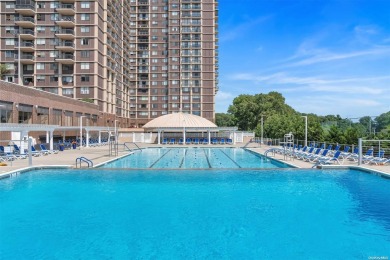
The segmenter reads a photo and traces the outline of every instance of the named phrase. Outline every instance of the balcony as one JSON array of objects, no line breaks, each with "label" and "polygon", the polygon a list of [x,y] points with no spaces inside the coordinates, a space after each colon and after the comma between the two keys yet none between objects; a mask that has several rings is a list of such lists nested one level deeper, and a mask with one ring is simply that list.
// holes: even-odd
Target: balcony
[{"label": "balcony", "polygon": [[35,57],[33,56],[35,55],[29,54],[22,54],[20,60],[21,64],[34,64]]},{"label": "balcony", "polygon": [[148,5],[149,3],[149,1],[145,0],[142,0],[138,1],[138,4],[141,5]]},{"label": "balcony", "polygon": [[[35,46],[33,42],[21,42],[20,45],[20,50],[22,51],[29,52],[33,52],[35,50]],[[19,45],[17,44],[16,43],[15,48],[19,49]]]},{"label": "balcony", "polygon": [[62,29],[58,31],[55,34],[55,36],[61,39],[66,40],[73,40],[74,38],[74,30],[72,29]]},{"label": "balcony", "polygon": [[62,64],[74,64],[74,55],[72,54],[63,54],[61,55],[55,59],[58,62]]},{"label": "balcony", "polygon": [[16,4],[15,8],[15,12],[21,14],[21,15],[34,16],[35,14],[35,7],[34,5],[22,4]]},{"label": "balcony", "polygon": [[62,15],[74,15],[75,13],[75,9],[73,4],[62,4],[58,6],[55,10]]},{"label": "balcony", "polygon": [[73,27],[75,26],[74,17],[72,16],[63,16],[58,20],[57,19],[56,24],[62,27],[74,28]]},{"label": "balcony", "polygon": [[35,34],[34,30],[30,29],[23,29],[19,31],[20,38],[23,40],[34,40],[35,38]]},{"label": "balcony", "polygon": [[33,28],[35,25],[35,19],[31,17],[27,17],[19,16],[20,17],[15,17],[15,24],[19,26],[29,28]]},{"label": "balcony", "polygon": [[74,51],[74,43],[69,41],[70,42],[66,41],[64,42],[60,42],[56,45],[56,49],[67,52],[70,52]]}]

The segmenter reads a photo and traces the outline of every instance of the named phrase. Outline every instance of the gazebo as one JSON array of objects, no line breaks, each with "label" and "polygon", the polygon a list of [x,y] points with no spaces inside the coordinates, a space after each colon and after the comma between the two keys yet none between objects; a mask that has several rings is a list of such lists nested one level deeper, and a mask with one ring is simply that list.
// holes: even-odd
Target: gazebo
[{"label": "gazebo", "polygon": [[[212,122],[202,117],[196,115],[179,112],[161,116],[147,123],[143,127],[146,131],[157,132],[157,143],[160,144],[161,142],[161,134],[165,132],[178,133],[182,133],[183,140],[186,140],[186,132],[207,132],[208,139],[208,143],[210,144],[211,134],[213,132],[215,133],[221,131],[228,131],[233,133],[237,131],[237,127],[218,127]],[[235,141],[233,137],[233,144]]]}]

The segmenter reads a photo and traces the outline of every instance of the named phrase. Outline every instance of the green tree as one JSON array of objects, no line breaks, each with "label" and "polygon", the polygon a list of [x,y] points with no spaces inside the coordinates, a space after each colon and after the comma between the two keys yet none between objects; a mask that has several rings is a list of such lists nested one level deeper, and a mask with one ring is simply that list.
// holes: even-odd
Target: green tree
[{"label": "green tree", "polygon": [[0,64],[0,79],[4,79],[4,76],[9,73],[10,73],[10,70],[6,64]]},{"label": "green tree", "polygon": [[390,125],[390,111],[385,113],[384,113],[375,118],[375,123],[376,131],[379,132],[384,129],[388,128]]},{"label": "green tree", "polygon": [[235,124],[234,120],[233,115],[226,113],[216,113],[216,125],[220,127],[224,127],[223,126],[227,127],[231,127],[235,126]]}]

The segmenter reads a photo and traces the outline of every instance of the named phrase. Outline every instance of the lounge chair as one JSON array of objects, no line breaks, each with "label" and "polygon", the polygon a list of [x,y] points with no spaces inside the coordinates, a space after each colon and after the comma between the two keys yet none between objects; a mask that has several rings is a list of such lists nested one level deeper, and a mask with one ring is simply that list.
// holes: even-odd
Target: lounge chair
[{"label": "lounge chair", "polygon": [[176,139],[175,138],[171,138],[169,142],[169,144],[175,144],[176,143]]},{"label": "lounge chair", "polygon": [[184,142],[188,145],[192,144],[191,143],[191,138],[186,138],[186,142]]},{"label": "lounge chair", "polygon": [[233,144],[233,140],[229,138],[226,140],[226,144],[231,145]]},{"label": "lounge chair", "polygon": [[225,138],[221,138],[220,140],[220,144],[225,144]]},{"label": "lounge chair", "polygon": [[168,139],[167,138],[163,138],[162,144],[165,145],[168,143]]},{"label": "lounge chair", "polygon": [[218,144],[218,142],[217,138],[213,138],[211,141],[212,144]]},{"label": "lounge chair", "polygon": [[323,159],[328,159],[329,157],[328,158],[327,154],[329,150],[327,149],[326,149],[319,155],[312,156],[311,158],[309,158],[310,163],[311,162],[315,162]]},{"label": "lounge chair", "polygon": [[332,158],[328,158],[320,159],[317,161],[315,165],[313,165],[313,168],[319,165],[322,165],[331,164],[335,162],[337,162],[339,165],[340,163],[339,159],[338,159],[341,153],[340,151],[337,151],[333,157]]},{"label": "lounge chair", "polygon": [[178,142],[178,144],[179,144],[183,145],[184,141],[183,142],[183,138],[180,138]]},{"label": "lounge chair", "polygon": [[322,149],[321,148],[317,148],[315,151],[306,155],[304,155],[299,159],[301,159],[305,161],[309,161],[314,158],[318,156],[319,156],[320,153]]},{"label": "lounge chair", "polygon": [[199,139],[198,138],[194,138],[193,140],[193,144],[194,144],[198,145],[199,143]]},{"label": "lounge chair", "polygon": [[42,144],[40,144],[40,148],[41,150],[39,151],[43,152],[47,152],[51,154],[58,154],[59,150],[50,150],[46,149],[46,147]]},{"label": "lounge chair", "polygon": [[47,151],[40,151],[36,150],[34,146],[31,146],[31,152],[34,154],[48,155],[50,153]]},{"label": "lounge chair", "polygon": [[208,144],[208,139],[206,138],[204,138],[202,144]]},{"label": "lounge chair", "polygon": [[380,163],[385,160],[384,155],[385,151],[384,150],[380,150],[379,152],[378,150],[378,155],[377,157],[373,157],[373,158],[368,157],[364,159],[363,158],[363,163],[368,164],[374,164],[378,165],[378,163]]},{"label": "lounge chair", "polygon": [[310,148],[306,153],[305,151],[298,153],[296,153],[296,157],[297,159],[301,159],[301,160],[305,158],[303,157],[306,157],[310,154],[312,154],[315,148],[314,147],[310,147]]}]

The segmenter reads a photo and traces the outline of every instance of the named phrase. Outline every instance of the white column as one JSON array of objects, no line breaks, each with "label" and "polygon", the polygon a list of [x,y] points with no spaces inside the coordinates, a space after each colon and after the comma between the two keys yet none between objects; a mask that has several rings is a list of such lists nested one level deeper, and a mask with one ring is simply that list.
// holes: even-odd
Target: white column
[{"label": "white column", "polygon": [[98,134],[98,143],[101,144],[101,131],[99,131]]},{"label": "white column", "polygon": [[49,142],[50,138],[49,131],[46,131],[46,143],[49,143],[50,141]]},{"label": "white column", "polygon": [[236,131],[234,131],[233,134],[233,144],[236,144]]},{"label": "white column", "polygon": [[156,143],[160,145],[161,141],[160,143],[161,137],[161,132],[162,131],[158,130],[158,137],[157,135],[158,143]]},{"label": "white column", "polygon": [[54,131],[50,131],[50,150],[53,150],[53,141]]},{"label": "white column", "polygon": [[63,144],[65,142],[66,136],[66,131],[63,131]]},{"label": "white column", "polygon": [[209,129],[208,131],[208,143],[210,146],[211,142],[211,133]]},{"label": "white column", "polygon": [[89,147],[89,131],[86,131],[86,147]]},{"label": "white column", "polygon": [[[25,146],[24,136],[26,136],[26,134],[28,138],[28,133],[29,132],[23,131],[20,132],[20,136],[19,140],[20,138],[19,149],[21,154],[25,154],[24,150],[26,145]],[[31,150],[31,147],[30,148]]]},{"label": "white column", "polygon": [[186,131],[184,127],[183,129],[183,144],[185,144],[186,136]]}]

